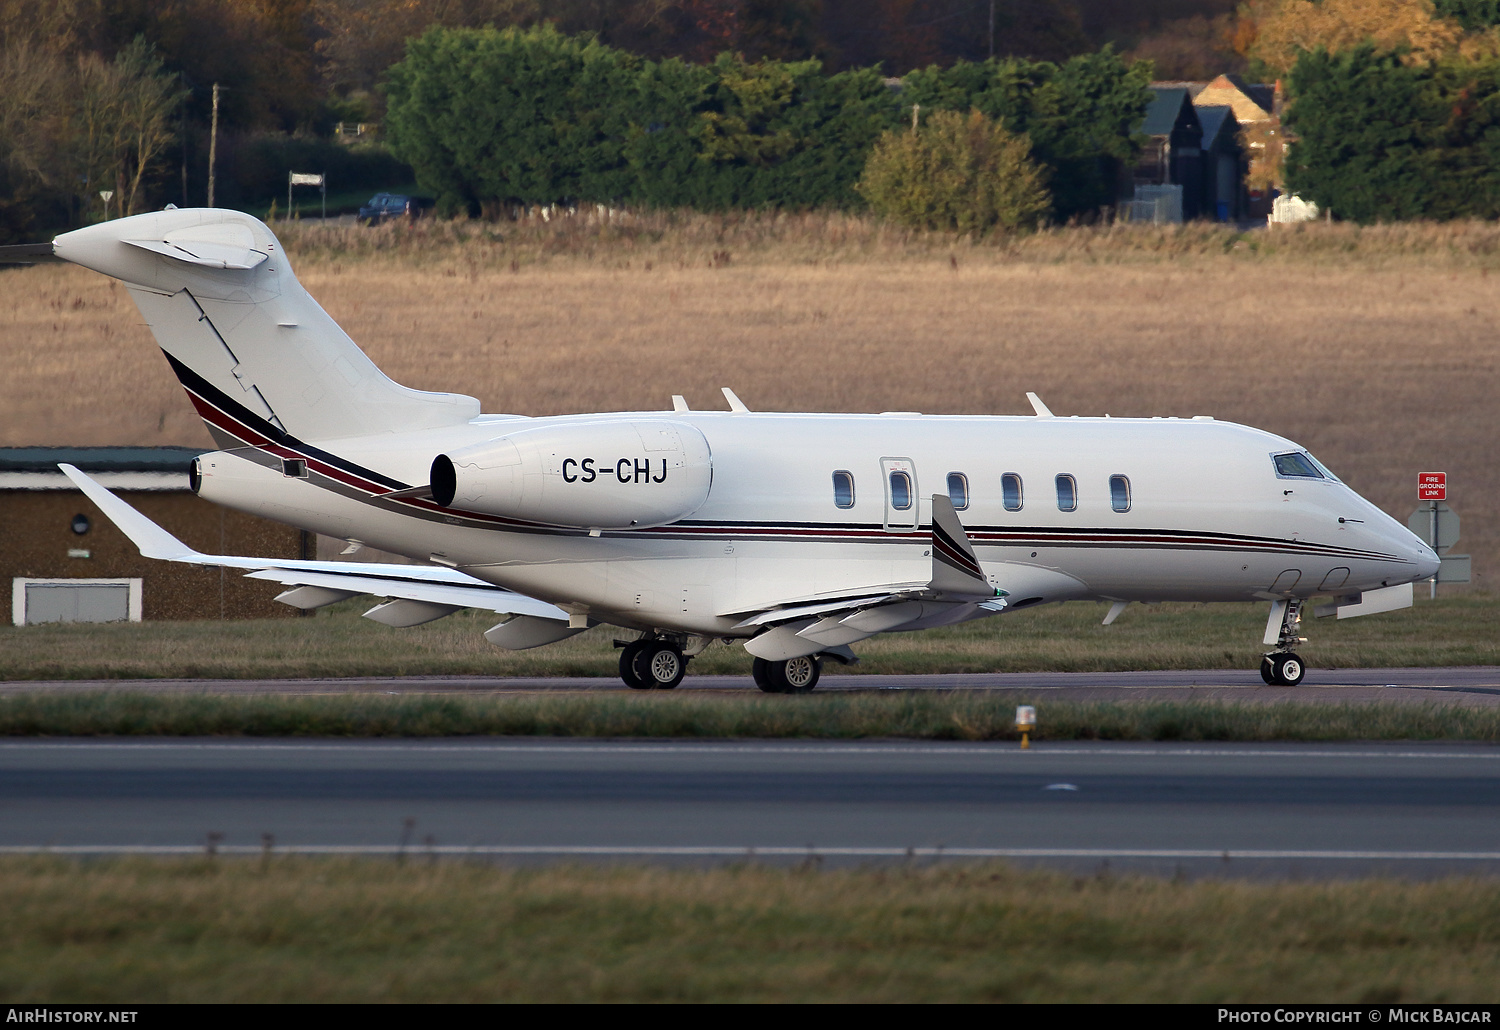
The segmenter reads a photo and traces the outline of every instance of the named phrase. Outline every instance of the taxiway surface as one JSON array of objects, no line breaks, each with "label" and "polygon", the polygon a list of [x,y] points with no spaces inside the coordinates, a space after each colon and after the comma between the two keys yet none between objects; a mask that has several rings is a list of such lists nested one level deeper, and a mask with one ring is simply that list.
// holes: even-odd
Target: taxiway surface
[{"label": "taxiway surface", "polygon": [[[817,692],[911,690],[985,690],[1036,693],[1055,700],[1126,701],[1173,700],[1223,700],[1254,703],[1288,701],[1319,703],[1387,702],[1500,707],[1500,666],[1310,670],[1304,683],[1296,687],[1267,687],[1254,670],[1185,670],[1137,672],[930,674],[916,675],[824,674]],[[625,691],[622,682],[610,677],[511,677],[437,676],[265,679],[46,680],[0,682],[0,696],[13,693],[122,691],[161,694],[211,693],[222,694],[456,693],[473,695],[565,691]],[[683,681],[679,691],[755,690],[750,676],[689,676]]]},{"label": "taxiway surface", "polygon": [[1500,747],[1468,744],[1300,745],[1042,744],[1026,752],[1012,744],[591,741],[27,741],[0,742],[0,851],[58,849],[67,852],[198,852],[211,840],[220,849],[454,855],[513,861],[599,860],[869,862],[1004,857],[1088,871],[1109,867],[1195,875],[1500,874]]}]

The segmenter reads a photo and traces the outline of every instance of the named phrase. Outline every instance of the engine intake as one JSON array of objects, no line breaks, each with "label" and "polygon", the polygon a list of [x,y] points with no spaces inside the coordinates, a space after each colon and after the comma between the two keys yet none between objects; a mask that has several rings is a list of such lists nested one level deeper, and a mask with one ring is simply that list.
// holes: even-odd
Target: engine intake
[{"label": "engine intake", "polygon": [[669,524],[691,515],[707,499],[712,479],[711,453],[707,440],[697,428],[679,421],[621,420],[552,425],[516,432],[489,442],[436,456],[431,468],[432,499],[443,506],[557,526],[593,529],[631,529]]}]

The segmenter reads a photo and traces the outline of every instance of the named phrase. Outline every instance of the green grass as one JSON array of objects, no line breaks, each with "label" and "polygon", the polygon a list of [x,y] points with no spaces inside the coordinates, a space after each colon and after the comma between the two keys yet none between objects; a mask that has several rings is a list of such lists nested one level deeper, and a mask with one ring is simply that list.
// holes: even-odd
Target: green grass
[{"label": "green grass", "polygon": [[571,692],[491,696],[348,694],[304,696],[268,695],[154,695],[124,691],[80,694],[41,692],[0,696],[0,736],[75,736],[453,737],[477,735],[636,738],[730,738],[1016,740],[1015,705],[1029,702],[1038,708],[1037,740],[1327,741],[1340,740],[1435,740],[1500,741],[1500,709],[1408,704],[1245,704],[1195,701],[1108,703],[1052,701],[1028,692],[851,692],[804,696],[769,696],[753,692],[666,694]]},{"label": "green grass", "polygon": [[743,867],[696,869],[616,867],[495,868],[470,863],[274,858],[268,860],[0,860],[0,908],[7,916],[0,943],[0,997],[9,1002],[719,1001],[1344,1002],[1493,1002],[1500,977],[1500,879],[1453,879],[1422,883],[1376,880],[1324,883],[1183,882],[1103,875],[1085,878],[993,865],[821,871]]},{"label": "green grass", "polygon": [[[373,601],[347,601],[308,618],[235,621],[150,622],[133,624],[0,627],[0,679],[265,678],[434,675],[616,677],[618,656],[611,639],[631,635],[603,626],[553,646],[511,653],[490,646],[480,634],[500,617],[467,611],[422,627],[396,631],[358,617]],[[831,663],[824,674],[1256,668],[1266,615],[1262,604],[1132,606],[1111,628],[1099,625],[1107,605],[1072,603],[1016,612],[947,629],[877,636],[854,646],[863,662],[849,670]],[[1419,600],[1413,609],[1345,621],[1308,619],[1304,625],[1311,642],[1300,651],[1314,668],[1390,667],[1500,664],[1500,600],[1482,592]],[[739,646],[714,645],[691,663],[690,674],[750,674],[750,658]]]}]

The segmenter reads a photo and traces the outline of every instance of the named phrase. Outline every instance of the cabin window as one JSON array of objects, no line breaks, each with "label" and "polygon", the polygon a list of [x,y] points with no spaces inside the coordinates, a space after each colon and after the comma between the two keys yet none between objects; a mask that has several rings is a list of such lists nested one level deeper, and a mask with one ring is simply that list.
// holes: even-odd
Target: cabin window
[{"label": "cabin window", "polygon": [[1015,473],[1004,473],[1002,477],[1002,497],[1005,510],[1014,512],[1022,510],[1023,502],[1022,481],[1020,475]]},{"label": "cabin window", "polygon": [[839,508],[845,509],[852,508],[855,502],[854,480],[850,471],[834,471],[832,475],[835,505]]},{"label": "cabin window", "polygon": [[1077,509],[1077,491],[1075,478],[1068,474],[1058,474],[1056,478],[1057,504],[1061,511],[1070,512]]},{"label": "cabin window", "polygon": [[1109,481],[1112,511],[1119,513],[1129,512],[1131,505],[1131,496],[1129,480],[1125,475],[1111,475]]},{"label": "cabin window", "polygon": [[960,472],[948,473],[947,480],[949,498],[955,510],[965,510],[969,505],[969,488],[966,476]]},{"label": "cabin window", "polygon": [[1323,474],[1308,455],[1299,451],[1273,455],[1273,459],[1278,476],[1296,478],[1324,478]]},{"label": "cabin window", "polygon": [[898,510],[909,510],[912,505],[913,490],[911,476],[906,471],[892,471],[889,476],[891,503],[892,508]]}]

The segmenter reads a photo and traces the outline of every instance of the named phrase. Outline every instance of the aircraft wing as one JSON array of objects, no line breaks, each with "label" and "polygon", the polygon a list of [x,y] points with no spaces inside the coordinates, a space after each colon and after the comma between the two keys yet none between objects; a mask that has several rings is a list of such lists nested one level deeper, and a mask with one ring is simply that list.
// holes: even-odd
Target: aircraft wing
[{"label": "aircraft wing", "polygon": [[993,614],[1005,609],[1008,592],[990,585],[948,496],[934,493],[931,535],[932,572],[930,582],[891,584],[843,598],[813,597],[790,598],[766,609],[746,614],[735,629],[765,628],[745,646],[751,654],[768,659],[782,659],[821,651],[844,660],[853,659],[847,645],[880,632],[929,628]]},{"label": "aircraft wing", "polygon": [[383,621],[393,625],[417,625],[413,618],[425,613],[431,619],[464,607],[568,622],[568,614],[552,604],[492,585],[455,569],[433,566],[282,559],[205,554],[192,549],[71,464],[60,464],[59,469],[149,558],[198,565],[245,569],[248,577],[273,581],[297,588],[277,598],[298,607],[317,607],[354,595],[369,594],[409,603],[400,608],[404,621],[393,621],[396,612],[388,610]]}]

